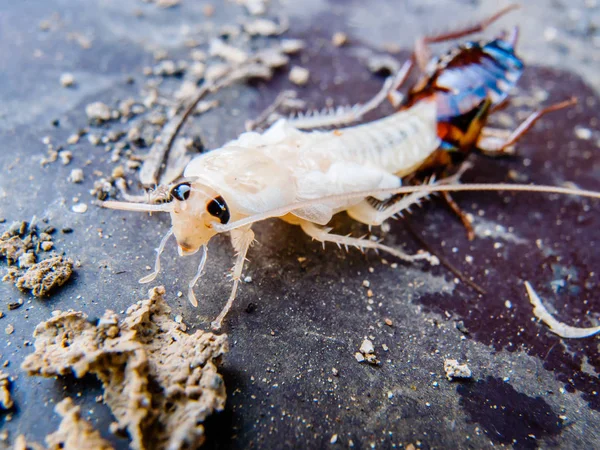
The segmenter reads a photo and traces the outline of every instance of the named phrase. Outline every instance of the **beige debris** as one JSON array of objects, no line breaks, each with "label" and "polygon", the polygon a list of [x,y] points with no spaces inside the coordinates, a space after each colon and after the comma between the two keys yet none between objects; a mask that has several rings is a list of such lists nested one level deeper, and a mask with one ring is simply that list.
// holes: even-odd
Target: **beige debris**
[{"label": "beige debris", "polygon": [[310,76],[310,73],[308,69],[298,66],[293,66],[289,74],[289,80],[293,83],[300,86],[307,84]]},{"label": "beige debris", "polygon": [[37,297],[43,297],[48,296],[49,292],[67,282],[72,274],[73,260],[60,256],[55,256],[35,264],[28,268],[26,272],[22,275],[16,271],[10,271],[3,280],[8,281],[13,281],[18,288],[24,291],[31,290],[32,294]]},{"label": "beige debris", "polygon": [[9,376],[1,371],[0,372],[0,409],[7,410],[11,409],[14,405],[14,403],[10,393],[10,383]]},{"label": "beige debris", "polygon": [[282,31],[279,25],[272,21],[267,19],[260,18],[244,23],[244,29],[249,35],[271,36],[280,34]]},{"label": "beige debris", "polygon": [[62,418],[59,429],[55,432],[46,436],[45,440],[49,450],[112,450],[113,448],[108,441],[102,438],[99,432],[93,428],[91,424],[81,417],[80,407],[75,405],[70,398],[66,398],[56,405],[55,410]]},{"label": "beige debris", "polygon": [[71,87],[75,85],[75,77],[70,73],[63,73],[60,77],[60,82],[63,87]]},{"label": "beige debris", "polygon": [[94,102],[86,106],[86,114],[89,120],[95,122],[101,123],[110,120],[112,116],[112,112],[110,108],[105,104],[101,102]]},{"label": "beige debris", "polygon": [[472,373],[469,367],[465,364],[459,364],[458,360],[452,359],[446,359],[444,362],[444,370],[446,374],[447,379],[451,381],[455,378],[463,378],[467,379],[472,377]]},{"label": "beige debris", "polygon": [[84,174],[82,169],[78,168],[72,170],[69,176],[69,181],[73,183],[81,183],[84,179]]},{"label": "beige debris", "polygon": [[135,449],[151,448],[188,449],[197,448],[204,442],[204,428],[202,424],[209,415],[224,408],[226,393],[222,377],[217,372],[217,365],[228,348],[227,335],[216,335],[198,330],[192,335],[181,332],[181,326],[170,318],[170,309],[163,298],[165,291],[162,286],[149,290],[149,299],[136,303],[127,310],[127,317],[120,322],[118,315],[108,310],[96,324],[91,323],[83,312],[54,312],[52,318],[38,325],[35,331],[35,352],[25,359],[22,368],[30,374],[51,377],[72,374],[79,378],[93,373],[103,382],[105,403],[110,407],[117,421],[115,429],[127,431],[132,440],[131,447]]},{"label": "beige debris", "polygon": [[220,39],[213,39],[210,44],[209,51],[210,56],[217,56],[225,60],[236,64],[240,64],[245,62],[248,58],[248,54],[244,51],[238,48],[231,45],[227,44]]},{"label": "beige debris", "polygon": [[341,32],[336,32],[332,37],[332,44],[336,47],[341,47],[347,43],[348,41],[348,37],[345,33]]},{"label": "beige debris", "polygon": [[88,207],[87,204],[83,203],[76,203],[71,207],[72,211],[79,214],[83,214],[86,212],[87,212]]}]

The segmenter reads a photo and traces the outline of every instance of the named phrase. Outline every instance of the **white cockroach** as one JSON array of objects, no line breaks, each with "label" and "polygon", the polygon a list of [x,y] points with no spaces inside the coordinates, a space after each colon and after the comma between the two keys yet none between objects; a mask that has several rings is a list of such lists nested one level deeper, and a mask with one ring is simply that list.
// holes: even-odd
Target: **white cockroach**
[{"label": "white cockroach", "polygon": [[[161,211],[171,213],[172,226],[158,246],[154,273],[139,280],[144,283],[154,280],[160,269],[160,257],[169,238],[175,234],[180,256],[186,256],[201,252],[198,270],[189,284],[188,298],[195,307],[198,303],[192,290],[201,275],[207,259],[207,244],[214,235],[229,231],[234,250],[237,254],[233,270],[233,287],[227,303],[212,325],[213,329],[219,329],[235,298],[247,252],[254,239],[252,223],[275,217],[299,226],[312,238],[323,243],[332,242],[342,246],[383,251],[405,261],[426,260],[436,265],[437,258],[423,251],[412,256],[373,240],[333,234],[326,226],[334,214],[345,211],[354,219],[370,226],[377,226],[436,191],[479,190],[511,190],[551,192],[600,198],[600,193],[547,186],[504,185],[463,185],[451,184],[458,176],[425,186],[401,187],[401,177],[410,174],[438,147],[435,101],[423,101],[408,109],[365,124],[328,131],[302,131],[301,128],[342,125],[359,118],[380,101],[384,88],[374,100],[347,113],[300,119],[280,119],[263,133],[247,132],[218,149],[196,157],[185,168],[183,180],[170,187],[170,202],[162,204],[143,204],[111,201],[101,202],[104,207],[121,210],[150,212]],[[373,206],[370,197],[383,201],[399,193],[409,194],[383,210]]]}]

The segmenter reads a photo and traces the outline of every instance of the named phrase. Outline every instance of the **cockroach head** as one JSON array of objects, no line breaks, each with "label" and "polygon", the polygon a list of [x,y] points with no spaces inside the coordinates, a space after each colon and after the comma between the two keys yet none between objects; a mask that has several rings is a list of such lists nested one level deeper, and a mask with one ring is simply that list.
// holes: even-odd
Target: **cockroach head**
[{"label": "cockroach head", "polygon": [[135,203],[111,201],[99,202],[102,207],[119,210],[146,212],[169,212],[171,216],[173,231],[177,241],[180,255],[190,255],[195,253],[213,237],[218,232],[213,228],[213,224],[227,224],[230,219],[230,211],[226,202],[220,194],[210,187],[203,184],[195,178],[184,178],[178,182],[162,189],[168,193],[160,197],[161,204]]},{"label": "cockroach head", "polygon": [[185,179],[172,186],[170,191],[171,203],[171,215],[173,231],[177,241],[180,255],[189,255],[195,253],[217,233],[213,226],[215,223],[222,224],[228,223],[230,219],[230,211],[226,202],[220,194],[210,187],[204,185],[198,180]]}]

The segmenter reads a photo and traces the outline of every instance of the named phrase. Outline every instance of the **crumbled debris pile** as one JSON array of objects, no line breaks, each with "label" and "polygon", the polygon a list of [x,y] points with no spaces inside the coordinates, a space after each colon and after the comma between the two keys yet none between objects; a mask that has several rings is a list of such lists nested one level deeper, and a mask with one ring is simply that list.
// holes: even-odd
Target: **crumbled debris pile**
[{"label": "crumbled debris pile", "polygon": [[0,259],[6,260],[8,266],[8,273],[2,280],[14,283],[18,288],[24,291],[31,291],[35,297],[46,297],[56,288],[61,286],[67,282],[73,273],[73,261],[60,255],[53,251],[54,245],[51,234],[55,231],[53,227],[47,226],[42,230],[34,222],[30,223],[24,221],[14,223],[9,229],[0,236]]},{"label": "crumbled debris pile", "polygon": [[9,376],[0,370],[0,409],[6,410],[10,410],[14,405],[14,403],[10,393],[10,383]]},{"label": "crumbled debris pile", "polygon": [[111,311],[106,311],[103,317],[93,322],[82,312],[54,312],[52,318],[38,325],[35,331],[35,352],[24,360],[22,368],[31,375],[53,376],[72,374],[79,378],[94,373],[103,383],[105,402],[111,409],[117,420],[113,431],[127,430],[132,440],[131,446],[135,449],[153,448],[186,449],[197,448],[204,440],[203,422],[211,413],[224,409],[226,393],[222,377],[217,372],[217,365],[228,348],[227,336],[198,331],[191,335],[182,332],[183,325],[170,319],[170,310],[163,298],[165,291],[162,286],[149,291],[150,299],[138,302],[128,309],[126,318],[120,322],[118,315]]},{"label": "crumbled debris pile", "polygon": [[[102,438],[99,432],[87,421],[81,417],[80,407],[75,405],[70,398],[66,398],[56,405],[55,411],[63,418],[57,431],[46,436],[45,440],[49,450],[112,450],[113,448],[108,441]],[[24,436],[20,435],[15,442],[14,450],[19,450],[34,449],[32,450],[44,449],[42,445],[31,443],[27,443]]]}]

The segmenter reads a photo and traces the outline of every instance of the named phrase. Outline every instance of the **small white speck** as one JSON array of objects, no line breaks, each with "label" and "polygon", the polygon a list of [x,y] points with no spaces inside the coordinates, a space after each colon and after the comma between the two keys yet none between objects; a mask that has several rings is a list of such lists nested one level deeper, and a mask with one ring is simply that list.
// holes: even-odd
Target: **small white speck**
[{"label": "small white speck", "polygon": [[505,303],[505,307],[509,309],[513,308],[512,307],[512,302],[511,304],[510,300],[506,300]]},{"label": "small white speck", "polygon": [[592,138],[592,132],[590,129],[582,127],[576,127],[575,130],[575,134],[578,139],[584,140],[588,140]]},{"label": "small white speck", "polygon": [[75,79],[72,73],[63,73],[60,77],[60,82],[63,87],[70,87],[74,86],[75,82]]},{"label": "small white speck", "polygon": [[330,440],[331,445],[336,443],[338,439],[338,435],[337,434],[333,434]]},{"label": "small white speck", "polygon": [[83,214],[87,211],[88,207],[87,204],[83,203],[78,203],[74,205],[71,207],[72,211],[76,213]]},{"label": "small white speck", "polygon": [[556,39],[558,35],[558,31],[556,28],[552,27],[546,27],[543,34],[544,34],[544,38],[547,42],[551,42],[555,40]]},{"label": "small white speck", "polygon": [[310,75],[310,73],[308,69],[297,66],[294,66],[290,71],[289,76],[289,80],[293,83],[297,85],[304,85],[308,83]]},{"label": "small white speck", "polygon": [[361,353],[366,355],[368,354],[372,354],[376,351],[375,350],[373,343],[369,340],[368,339],[364,339],[359,349]]}]

